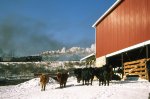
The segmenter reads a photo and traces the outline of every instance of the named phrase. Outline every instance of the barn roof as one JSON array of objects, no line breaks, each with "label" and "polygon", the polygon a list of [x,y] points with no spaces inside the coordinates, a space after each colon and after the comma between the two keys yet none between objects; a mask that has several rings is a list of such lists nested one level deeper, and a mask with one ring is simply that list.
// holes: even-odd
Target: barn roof
[{"label": "barn roof", "polygon": [[89,55],[84,57],[85,58],[80,59],[80,61],[82,61],[92,57],[95,57],[95,53],[93,53]]},{"label": "barn roof", "polygon": [[91,26],[95,28],[98,23],[106,16],[119,4],[122,0],[116,0],[116,1],[104,14]]}]

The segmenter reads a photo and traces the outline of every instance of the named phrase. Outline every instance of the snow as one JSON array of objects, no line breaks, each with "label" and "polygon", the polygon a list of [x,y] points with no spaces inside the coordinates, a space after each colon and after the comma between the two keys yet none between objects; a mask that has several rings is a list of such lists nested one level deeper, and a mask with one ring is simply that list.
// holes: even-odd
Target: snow
[{"label": "snow", "polygon": [[76,79],[74,77],[70,77],[68,80],[66,88],[59,88],[59,84],[54,80],[51,77],[46,87],[46,91],[41,91],[40,88],[39,78],[35,78],[23,83],[17,85],[9,86],[1,86],[0,89],[0,99],[148,99],[150,91],[150,84],[149,82],[144,80],[132,81],[112,81],[110,82],[110,86],[98,86],[98,81],[94,81],[93,84],[94,85],[84,85],[83,87],[82,83],[77,83]]}]

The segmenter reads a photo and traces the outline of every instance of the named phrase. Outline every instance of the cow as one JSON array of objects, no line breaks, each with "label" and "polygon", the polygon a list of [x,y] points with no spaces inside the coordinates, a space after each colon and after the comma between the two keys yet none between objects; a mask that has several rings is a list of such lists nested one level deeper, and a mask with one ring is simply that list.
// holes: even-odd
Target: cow
[{"label": "cow", "polygon": [[66,87],[66,83],[69,76],[68,72],[58,72],[57,75],[57,79],[60,85],[60,88]]},{"label": "cow", "polygon": [[100,86],[102,82],[102,86],[104,82],[104,77],[103,72],[104,72],[102,67],[96,67],[94,73],[94,75],[98,78],[99,82],[99,86]]},{"label": "cow", "polygon": [[82,72],[82,68],[78,68],[74,70],[74,74],[77,79],[77,81],[79,84],[82,79],[82,74],[81,76]]},{"label": "cow", "polygon": [[49,81],[49,76],[45,74],[41,74],[40,77],[40,79],[41,91],[45,91],[46,85]]},{"label": "cow", "polygon": [[112,65],[107,65],[107,64],[103,66],[103,71],[104,81],[104,85],[106,85],[106,82],[109,87],[109,83],[112,78],[113,72],[113,70]]},{"label": "cow", "polygon": [[90,67],[91,68],[81,68],[83,69],[79,68],[74,70],[74,73],[77,79],[77,81],[79,84],[82,79],[82,84],[84,85],[86,85],[84,84],[89,85],[89,81],[91,80],[91,83],[90,83],[92,86],[92,82],[94,78],[94,68]]},{"label": "cow", "polygon": [[91,80],[91,84],[90,82],[91,86],[94,78],[94,70],[91,66],[90,68],[83,68],[82,71],[82,84],[85,85],[83,84],[89,85],[89,81]]},{"label": "cow", "polygon": [[113,69],[111,65],[106,65],[108,64],[104,65],[103,67],[95,68],[94,75],[95,73],[95,75],[99,80],[99,86],[100,86],[102,82],[102,86],[104,84],[106,87],[106,82],[109,87],[109,83],[112,78],[113,73]]}]

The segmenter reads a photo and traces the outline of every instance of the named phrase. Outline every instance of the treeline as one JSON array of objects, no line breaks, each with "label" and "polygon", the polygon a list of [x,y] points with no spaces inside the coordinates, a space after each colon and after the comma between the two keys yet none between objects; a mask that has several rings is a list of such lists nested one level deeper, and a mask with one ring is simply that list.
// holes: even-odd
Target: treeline
[{"label": "treeline", "polygon": [[25,56],[23,57],[0,57],[0,62],[33,62],[42,61],[42,57],[40,56]]},{"label": "treeline", "polygon": [[33,75],[34,73],[49,72],[51,72],[43,66],[36,66],[36,64],[28,63],[24,64],[0,64],[0,76],[6,77],[10,76],[19,75],[25,75],[23,76],[28,75]]},{"label": "treeline", "polygon": [[13,63],[9,62],[7,63],[0,63],[0,77],[18,76],[19,75],[26,76],[30,76],[30,75],[34,76],[34,74],[43,73],[57,74],[56,73],[56,72],[61,70],[64,69],[68,70],[71,74],[72,72],[76,65],[77,66],[82,66],[84,65],[83,61],[82,63],[78,62],[66,62],[65,61],[64,66],[49,66],[51,65],[47,66],[45,61],[45,63],[38,62],[40,63],[30,62],[32,63]]}]

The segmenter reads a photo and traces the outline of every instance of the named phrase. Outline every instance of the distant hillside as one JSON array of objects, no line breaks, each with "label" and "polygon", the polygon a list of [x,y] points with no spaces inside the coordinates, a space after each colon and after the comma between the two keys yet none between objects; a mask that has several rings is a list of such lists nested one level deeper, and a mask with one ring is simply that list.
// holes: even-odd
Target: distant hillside
[{"label": "distant hillside", "polygon": [[92,44],[90,48],[73,47],[69,49],[66,49],[64,46],[62,49],[54,51],[47,51],[40,53],[40,56],[42,56],[43,61],[78,61],[82,58],[90,54],[95,52],[95,44]]}]

